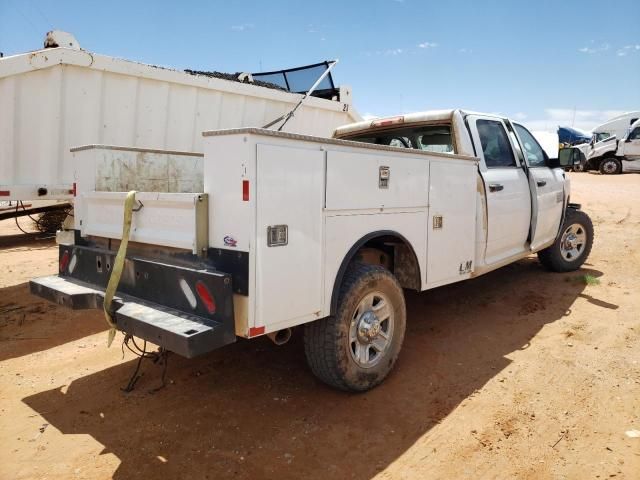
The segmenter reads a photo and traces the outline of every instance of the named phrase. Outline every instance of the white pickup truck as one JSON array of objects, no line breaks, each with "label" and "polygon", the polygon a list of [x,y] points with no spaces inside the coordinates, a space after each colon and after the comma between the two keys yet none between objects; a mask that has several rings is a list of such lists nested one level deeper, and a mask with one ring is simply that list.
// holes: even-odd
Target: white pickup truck
[{"label": "white pickup truck", "polygon": [[[31,292],[71,308],[104,308],[119,329],[189,358],[236,341],[237,337],[251,338],[267,334],[278,344],[288,341],[292,327],[304,325],[306,356],[312,372],[329,385],[348,391],[363,391],[378,385],[392,369],[402,346],[407,315],[402,288],[421,291],[476,277],[535,253],[549,270],[563,272],[579,269],[590,253],[594,229],[588,216],[569,200],[569,182],[558,159],[549,159],[532,135],[522,126],[503,117],[448,109],[356,123],[339,128],[331,139],[249,128],[204,132],[204,159],[178,153],[96,145],[74,149],[76,170],[75,241],[60,245],[59,275],[31,280]],[[135,209],[118,174],[180,163],[183,167],[191,162],[203,165],[203,192],[173,193],[170,185],[149,193],[150,180],[143,181],[146,191],[135,193]],[[105,289],[116,274],[117,297],[105,300]],[[136,178],[128,176],[126,189],[136,189]],[[116,252],[127,257],[120,265]]]},{"label": "white pickup truck", "polygon": [[579,150],[584,156],[582,163],[582,170],[598,170],[603,174],[616,174],[628,172],[640,172],[640,120],[636,120],[620,141],[616,135],[609,136],[598,141],[599,136],[595,133],[590,143],[571,147],[575,150]]}]

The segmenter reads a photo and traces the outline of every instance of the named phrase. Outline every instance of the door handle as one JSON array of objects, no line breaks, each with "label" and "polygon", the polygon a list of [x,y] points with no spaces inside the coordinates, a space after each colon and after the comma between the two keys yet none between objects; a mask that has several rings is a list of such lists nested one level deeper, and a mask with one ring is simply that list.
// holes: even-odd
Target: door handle
[{"label": "door handle", "polygon": [[546,181],[542,180],[538,181],[537,180],[537,185],[538,187],[542,187],[546,185],[547,183]]},{"label": "door handle", "polygon": [[504,187],[502,184],[489,184],[489,188],[490,192],[494,192],[501,191],[505,188]]}]

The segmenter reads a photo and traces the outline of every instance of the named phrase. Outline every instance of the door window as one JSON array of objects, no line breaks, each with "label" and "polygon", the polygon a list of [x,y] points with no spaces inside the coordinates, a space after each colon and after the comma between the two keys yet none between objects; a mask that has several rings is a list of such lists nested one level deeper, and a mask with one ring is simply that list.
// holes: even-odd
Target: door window
[{"label": "door window", "polygon": [[546,158],[543,150],[530,132],[521,125],[515,124],[514,126],[521,140],[521,143],[527,160],[527,164],[531,167],[541,167],[546,166]]},{"label": "door window", "polygon": [[640,127],[637,127],[629,134],[628,139],[631,140],[639,140],[640,138]]},{"label": "door window", "polygon": [[499,121],[479,119],[476,123],[477,129],[481,143],[486,166],[489,168],[512,167],[516,166],[515,158],[506,132],[501,122]]}]

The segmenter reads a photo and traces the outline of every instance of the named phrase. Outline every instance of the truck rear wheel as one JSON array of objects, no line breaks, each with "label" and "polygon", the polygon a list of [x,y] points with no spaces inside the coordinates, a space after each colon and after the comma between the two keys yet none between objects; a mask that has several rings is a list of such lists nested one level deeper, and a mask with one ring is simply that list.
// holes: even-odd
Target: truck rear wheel
[{"label": "truck rear wheel", "polygon": [[381,383],[392,369],[402,346],[406,324],[406,308],[402,288],[394,276],[386,269],[377,265],[355,264],[346,273],[341,287],[336,315],[307,324],[305,328],[305,351],[308,363],[314,374],[321,380],[331,386],[346,391],[366,391]]},{"label": "truck rear wheel", "polygon": [[600,164],[599,169],[600,173],[605,174],[617,174],[621,173],[622,169],[622,165],[619,159],[612,157],[604,158]]},{"label": "truck rear wheel", "polygon": [[581,267],[586,260],[591,250],[593,241],[594,233],[593,226],[590,218],[585,212],[574,209],[568,209],[564,221],[561,232],[554,244],[538,253],[539,260],[547,269],[557,272],[567,272],[576,270]]}]

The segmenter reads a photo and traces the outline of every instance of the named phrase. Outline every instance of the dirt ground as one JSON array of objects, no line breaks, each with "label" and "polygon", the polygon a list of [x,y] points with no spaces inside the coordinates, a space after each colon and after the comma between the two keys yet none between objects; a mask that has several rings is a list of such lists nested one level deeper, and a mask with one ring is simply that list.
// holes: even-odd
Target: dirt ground
[{"label": "dirt ground", "polygon": [[105,322],[99,311],[72,312],[29,295],[28,279],[57,271],[57,250],[53,241],[25,238],[11,222],[0,222],[0,479],[266,478],[351,478],[361,480],[376,478],[512,478],[529,479],[640,478],[640,440],[625,433],[640,426],[640,175],[605,176],[582,173],[572,174],[573,196],[594,219],[596,238],[592,254],[581,271],[567,274],[546,273],[532,257],[474,280],[408,296],[408,327],[404,347],[395,370],[383,385],[366,394],[350,395],[332,390],[316,380],[306,366],[300,332],[286,345],[278,348],[266,339],[239,342],[193,361],[171,356],[168,367],[169,386],[152,394],[160,379],[160,366],[143,363],[144,375],[132,393],[121,392],[135,366],[135,358],[115,345],[107,350]]}]

